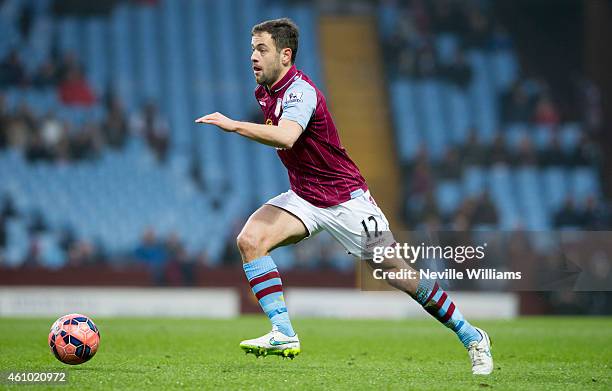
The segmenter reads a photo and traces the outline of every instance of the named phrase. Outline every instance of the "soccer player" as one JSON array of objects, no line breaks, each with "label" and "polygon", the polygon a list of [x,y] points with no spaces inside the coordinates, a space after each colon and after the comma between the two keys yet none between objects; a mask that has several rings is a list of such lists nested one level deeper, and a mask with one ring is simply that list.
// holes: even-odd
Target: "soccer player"
[{"label": "soccer player", "polygon": [[[195,122],[215,125],[225,131],[234,133],[276,148],[278,155],[289,172],[290,190],[271,199],[251,215],[237,238],[245,273],[253,292],[272,324],[272,331],[259,338],[241,342],[240,347],[248,353],[259,355],[274,354],[292,358],[301,352],[299,338],[293,328],[284,300],[280,273],[269,253],[275,248],[296,243],[326,229],[350,254],[386,271],[398,271],[409,267],[402,259],[388,259],[379,264],[374,264],[362,240],[363,233],[389,231],[387,219],[370,194],[366,183],[359,170],[340,143],[339,135],[327,107],[325,98],[310,79],[294,65],[298,49],[298,28],[291,20],[284,18],[262,22],[252,28],[252,68],[258,86],[255,90],[255,96],[265,117],[265,125],[233,120],[217,112],[198,118]],[[493,369],[489,337],[486,332],[471,325],[462,315],[446,292],[435,281],[414,279],[400,280],[387,279],[390,285],[407,293],[439,321],[454,331],[469,353],[473,374],[490,374]],[[392,236],[378,236],[378,245],[391,246],[396,244]]]}]

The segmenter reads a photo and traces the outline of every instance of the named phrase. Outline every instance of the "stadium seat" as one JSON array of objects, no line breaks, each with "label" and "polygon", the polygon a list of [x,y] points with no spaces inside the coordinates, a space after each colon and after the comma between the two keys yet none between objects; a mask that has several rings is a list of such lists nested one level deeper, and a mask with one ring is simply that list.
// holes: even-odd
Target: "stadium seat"
[{"label": "stadium seat", "polygon": [[415,100],[414,93],[415,88],[413,83],[406,80],[399,79],[391,82],[391,101],[393,110],[395,126],[397,131],[397,142],[401,161],[407,161],[414,157],[422,141],[421,137],[418,130]]},{"label": "stadium seat", "polygon": [[544,204],[550,214],[554,214],[559,209],[566,198],[568,193],[568,179],[565,170],[561,167],[549,167],[543,171],[542,179],[541,181],[543,186],[545,198]]},{"label": "stadium seat", "polygon": [[438,185],[436,195],[437,193],[437,202],[440,209],[443,214],[447,215],[455,211],[457,207],[460,203],[462,198],[461,187],[459,183],[455,181],[443,181]]},{"label": "stadium seat", "polygon": [[488,181],[485,175],[485,172],[483,168],[476,166],[467,167],[464,171],[462,179],[463,193],[467,196],[474,196],[479,194],[486,189],[488,185]]},{"label": "stadium seat", "polygon": [[574,197],[578,203],[583,203],[590,196],[597,198],[601,195],[596,171],[592,168],[588,167],[579,167],[570,172],[571,189]]},{"label": "stadium seat", "polygon": [[438,35],[435,39],[435,43],[437,55],[440,63],[444,65],[448,65],[452,63],[455,58],[460,43],[460,39],[456,35],[449,33],[443,33]]},{"label": "stadium seat", "polygon": [[508,125],[505,131],[505,135],[506,143],[508,147],[511,151],[517,151],[520,145],[523,140],[530,137],[528,124],[522,123],[514,123]]},{"label": "stadium seat", "polygon": [[559,137],[562,148],[566,152],[570,152],[577,148],[581,135],[580,125],[576,123],[568,123],[561,126]]}]

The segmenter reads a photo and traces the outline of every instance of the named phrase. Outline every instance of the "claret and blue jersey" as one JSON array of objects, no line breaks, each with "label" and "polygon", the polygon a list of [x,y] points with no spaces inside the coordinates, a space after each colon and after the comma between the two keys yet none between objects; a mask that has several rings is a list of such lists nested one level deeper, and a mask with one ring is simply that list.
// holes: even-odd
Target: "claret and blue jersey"
[{"label": "claret and blue jersey", "polygon": [[266,124],[277,125],[280,118],[294,121],[301,125],[303,132],[291,149],[278,149],[278,155],[288,171],[291,189],[302,198],[315,206],[324,208],[340,204],[351,199],[354,194],[367,190],[367,186],[359,170],[342,146],[338,133],[327,107],[325,98],[310,79],[293,65],[281,80],[269,89],[260,85],[255,89],[255,96],[264,114]]}]

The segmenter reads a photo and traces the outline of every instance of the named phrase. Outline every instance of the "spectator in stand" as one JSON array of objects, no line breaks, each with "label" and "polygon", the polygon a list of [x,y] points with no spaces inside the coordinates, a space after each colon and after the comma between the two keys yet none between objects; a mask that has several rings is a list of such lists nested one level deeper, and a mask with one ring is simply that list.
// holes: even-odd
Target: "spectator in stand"
[{"label": "spectator in stand", "polygon": [[489,47],[494,51],[501,50],[508,50],[512,49],[514,45],[511,37],[504,25],[499,22],[496,22],[490,39]]},{"label": "spectator in stand", "polygon": [[411,187],[411,194],[418,196],[424,196],[433,189],[434,183],[431,170],[429,165],[427,161],[420,161],[416,163],[412,174]]},{"label": "spectator in stand", "polygon": [[155,154],[158,161],[163,162],[165,160],[169,146],[169,127],[165,118],[159,113],[156,104],[150,103],[145,106],[143,110],[133,118],[131,126],[132,132],[145,138],[149,146]]},{"label": "spectator in stand", "polygon": [[582,109],[584,122],[588,133],[596,133],[600,131],[603,121],[603,113],[601,92],[599,87],[594,81],[587,79],[583,79],[579,85],[580,93],[580,101],[584,103]]},{"label": "spectator in stand", "polygon": [[456,6],[456,3],[448,0],[438,0],[440,1],[428,2],[425,4],[433,6],[430,12],[432,21],[432,25],[438,33],[446,33],[461,34],[465,32],[467,28],[467,23],[464,12],[460,8]]},{"label": "spectator in stand", "polygon": [[7,128],[6,129],[6,135],[9,145],[19,148],[26,148],[30,138],[34,135],[37,124],[36,120],[30,108],[26,103],[21,103],[17,109],[14,115],[10,116]]},{"label": "spectator in stand", "polygon": [[514,164],[520,166],[536,166],[538,163],[538,157],[536,151],[530,138],[524,137],[520,142],[518,150],[514,157]]},{"label": "spectator in stand", "polygon": [[165,265],[168,259],[168,252],[164,243],[157,240],[155,232],[152,228],[147,228],[143,234],[141,242],[134,251],[134,259],[150,267],[153,273],[154,282],[160,284],[164,282],[164,271]]},{"label": "spectator in stand", "polygon": [[63,123],[57,119],[53,113],[49,113],[42,119],[40,129],[41,136],[44,144],[47,149],[51,150],[55,150],[60,142],[64,132]]},{"label": "spectator in stand", "polygon": [[467,215],[466,209],[470,208],[471,199],[467,198],[464,202],[454,217],[451,223],[451,229],[454,231],[465,231],[470,228],[470,224],[469,219]]},{"label": "spectator in stand", "polygon": [[454,180],[458,180],[461,176],[461,163],[457,149],[455,147],[451,147],[447,149],[443,159],[437,166],[436,172],[438,177],[442,179]]},{"label": "spectator in stand", "polygon": [[[414,51],[407,48],[403,48],[399,50],[399,57],[397,61],[397,71],[399,75],[404,77],[411,78],[415,77],[417,73],[416,62],[416,57]],[[395,64],[395,60],[390,63]]]},{"label": "spectator in stand", "polygon": [[59,87],[59,93],[61,101],[66,105],[79,106],[91,106],[96,102],[96,98],[92,89],[88,83],[81,70],[80,67],[73,67],[67,71],[66,77],[61,83]]},{"label": "spectator in stand", "polygon": [[548,95],[545,94],[539,98],[535,108],[534,118],[533,119],[536,124],[540,125],[557,126],[560,121],[560,116],[558,111],[555,105]]},{"label": "spectator in stand", "polygon": [[416,61],[415,74],[417,78],[425,79],[430,78],[437,76],[438,72],[438,67],[436,57],[433,49],[430,44],[426,44],[418,51],[416,57]]},{"label": "spectator in stand", "polygon": [[468,30],[467,34],[465,36],[465,43],[467,47],[472,48],[482,49],[486,48],[489,42],[490,32],[490,23],[487,15],[482,12],[478,6],[472,6],[467,10]]},{"label": "spectator in stand", "polygon": [[442,74],[448,81],[457,86],[463,89],[467,89],[472,79],[472,71],[469,65],[466,61],[464,53],[462,50],[458,50],[455,56],[454,62],[443,68]]},{"label": "spectator in stand", "polygon": [[59,233],[58,242],[61,249],[67,254],[76,241],[76,237],[74,231],[70,226],[66,225],[60,229]]},{"label": "spectator in stand", "polygon": [[488,191],[482,192],[475,205],[470,221],[470,226],[480,225],[484,225],[495,226],[498,224],[498,217],[497,210],[492,200]]},{"label": "spectator in stand", "polygon": [[[60,61],[55,62],[60,65],[57,66],[57,76],[59,81],[65,80],[68,76],[69,72],[75,69],[82,69],[82,65],[78,59],[77,54],[71,51],[67,51],[63,55]],[[57,58],[56,54],[53,58]]]},{"label": "spectator in stand", "polygon": [[34,9],[31,4],[25,3],[21,8],[18,20],[19,31],[24,42],[27,41],[30,35],[32,24],[34,17]]},{"label": "spectator in stand", "polygon": [[176,233],[171,233],[166,240],[166,246],[168,253],[168,263],[165,272],[165,282],[169,285],[177,286],[182,285],[193,286],[195,283],[195,273],[196,265],[193,259],[189,257],[184,246]]},{"label": "spectator in stand", "polygon": [[504,122],[524,123],[528,122],[532,115],[532,103],[522,83],[518,82],[513,85],[509,95],[502,96],[502,106],[504,109],[502,116]]},{"label": "spectator in stand", "polygon": [[556,228],[575,228],[580,226],[582,221],[580,214],[576,209],[574,199],[570,196],[566,198],[566,199],[561,209],[555,214],[554,219],[554,224]]},{"label": "spectator in stand", "polygon": [[504,136],[502,132],[497,132],[493,141],[492,145],[489,150],[488,163],[492,165],[499,164],[506,164],[510,162],[510,158],[509,153],[506,147],[506,141]]},{"label": "spectator in stand", "polygon": [[63,163],[67,162],[71,160],[70,151],[71,153],[71,141],[69,131],[70,125],[67,121],[62,121],[61,130],[61,134],[58,141],[54,146],[51,152],[52,152],[55,161]]},{"label": "spectator in stand", "polygon": [[27,268],[32,267],[38,267],[42,265],[42,254],[40,240],[36,235],[32,235],[29,239],[28,250],[22,263],[22,266]]},{"label": "spectator in stand", "polygon": [[73,135],[70,140],[70,158],[73,160],[93,159],[99,156],[102,146],[101,136],[99,127],[96,123],[90,122],[85,124],[81,130]]},{"label": "spectator in stand", "polygon": [[600,151],[597,144],[593,143],[590,139],[588,135],[582,134],[578,144],[568,158],[568,163],[571,165],[576,166],[597,165],[600,160],[601,160]]},{"label": "spectator in stand", "polygon": [[68,266],[76,267],[80,266],[95,265],[103,262],[103,256],[97,247],[92,243],[86,240],[79,240],[74,242],[68,251],[68,258],[67,262]]},{"label": "spectator in stand", "polygon": [[423,222],[439,218],[440,214],[439,208],[433,190],[427,192],[424,197],[422,205],[416,210],[414,212],[419,222]]},{"label": "spectator in stand", "polygon": [[0,216],[5,219],[9,219],[19,216],[17,209],[15,205],[14,200],[10,193],[5,193],[3,197],[2,207],[0,209]]},{"label": "spectator in stand", "polygon": [[558,134],[554,132],[551,139],[550,143],[545,150],[541,152],[540,159],[542,165],[547,166],[559,166],[569,164],[571,164],[571,162],[563,151]]},{"label": "spectator in stand", "polygon": [[587,198],[584,209],[581,214],[580,218],[582,227],[587,230],[610,230],[610,216],[609,211],[604,209],[598,202],[598,201],[593,195]]},{"label": "spectator in stand", "polygon": [[59,81],[58,76],[58,71],[56,65],[51,59],[47,59],[40,67],[36,73],[33,78],[33,86],[40,89],[57,86]]},{"label": "spectator in stand", "polygon": [[4,95],[0,94],[0,151],[8,146],[8,128],[10,121],[10,115],[7,108],[6,101]]},{"label": "spectator in stand", "polygon": [[32,214],[30,223],[28,229],[31,235],[32,234],[37,234],[42,233],[48,230],[48,228],[47,223],[46,223],[42,213],[38,210]]},{"label": "spectator in stand", "polygon": [[6,222],[7,220],[18,216],[18,214],[12,197],[9,193],[5,193],[3,197],[2,204],[0,207],[0,249],[4,249],[7,243]]},{"label": "spectator in stand", "polygon": [[9,53],[5,60],[0,65],[0,88],[14,87],[21,86],[27,83],[27,79],[24,67],[17,51],[13,49]]},{"label": "spectator in stand", "polygon": [[[4,217],[0,215],[0,253],[3,253],[7,243],[6,224]],[[0,260],[0,264],[2,263]]]},{"label": "spectator in stand", "polygon": [[463,166],[478,165],[484,164],[487,160],[488,152],[486,148],[480,141],[477,130],[475,128],[471,128],[468,135],[468,139],[461,149],[462,164]]},{"label": "spectator in stand", "polygon": [[43,161],[51,161],[53,157],[50,151],[46,147],[40,132],[34,132],[28,140],[25,150],[25,156],[28,161],[32,163]]},{"label": "spectator in stand", "polygon": [[120,148],[124,145],[128,135],[128,127],[126,115],[121,102],[117,96],[114,96],[110,98],[107,108],[107,115],[103,123],[102,129],[103,129],[105,141],[111,148]]}]

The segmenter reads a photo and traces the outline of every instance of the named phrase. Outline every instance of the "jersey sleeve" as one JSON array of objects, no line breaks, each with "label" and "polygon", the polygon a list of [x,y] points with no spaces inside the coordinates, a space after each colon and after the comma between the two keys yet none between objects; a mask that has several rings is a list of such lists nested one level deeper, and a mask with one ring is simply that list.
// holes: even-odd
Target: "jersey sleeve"
[{"label": "jersey sleeve", "polygon": [[282,106],[283,112],[280,118],[297,122],[301,126],[303,130],[306,129],[308,123],[315,109],[317,101],[316,91],[312,86],[303,80],[299,79],[292,84],[285,92],[283,99]]}]

